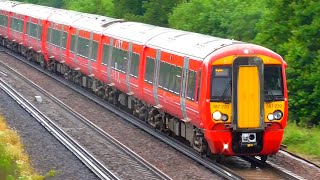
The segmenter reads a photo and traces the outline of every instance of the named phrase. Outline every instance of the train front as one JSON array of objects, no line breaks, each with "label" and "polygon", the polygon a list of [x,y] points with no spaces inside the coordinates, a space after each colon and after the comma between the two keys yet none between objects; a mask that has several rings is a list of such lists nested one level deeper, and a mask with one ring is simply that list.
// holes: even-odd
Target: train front
[{"label": "train front", "polygon": [[223,48],[214,53],[208,62],[208,78],[207,83],[211,84],[205,88],[210,92],[207,92],[206,109],[206,121],[208,126],[204,128],[204,134],[210,149],[213,154],[235,155],[259,155],[265,158],[269,155],[275,154],[279,150],[283,136],[288,114],[288,103],[285,70],[286,64],[279,55],[265,48],[256,45],[248,44],[240,44]]}]

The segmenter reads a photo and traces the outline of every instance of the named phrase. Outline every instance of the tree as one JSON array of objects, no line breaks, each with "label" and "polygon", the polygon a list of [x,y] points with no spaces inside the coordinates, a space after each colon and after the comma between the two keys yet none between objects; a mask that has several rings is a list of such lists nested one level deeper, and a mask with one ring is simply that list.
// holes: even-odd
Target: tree
[{"label": "tree", "polygon": [[252,41],[257,33],[255,30],[256,23],[258,22],[265,8],[264,4],[262,0],[250,0],[246,1],[236,0],[223,0],[219,1],[205,0],[191,0],[185,2],[178,5],[169,16],[169,25],[174,28],[197,32],[214,36],[234,39],[246,41]]},{"label": "tree", "polygon": [[289,94],[289,99],[290,119],[302,124],[307,124],[311,125],[315,124],[319,124],[320,116],[320,104],[317,99],[320,99],[320,79],[319,75],[320,69],[320,44],[318,43],[320,40],[320,1],[315,2],[311,0],[298,1],[284,0],[283,1],[269,2],[267,7],[271,9],[264,17],[257,27],[259,33],[254,42],[256,42],[273,49],[280,53],[288,63],[289,67],[287,71]]},{"label": "tree", "polygon": [[80,0],[65,0],[65,6],[63,6],[67,9],[83,12],[87,13],[96,14],[112,17],[116,16],[115,15],[115,11],[113,3],[113,0],[88,0],[84,1]]},{"label": "tree", "polygon": [[63,6],[63,0],[19,0],[17,1],[23,2],[27,2],[29,3],[42,5],[47,6],[59,8],[62,8]]},{"label": "tree", "polygon": [[142,6],[145,11],[145,12],[143,15],[143,22],[146,23],[160,26],[167,27],[168,25],[168,17],[169,13],[171,13],[173,8],[177,6],[181,1],[182,0],[160,0],[162,1],[156,0],[150,0],[148,1],[144,1]]},{"label": "tree", "polygon": [[132,16],[139,16],[143,15],[144,12],[142,8],[142,1],[144,0],[113,0],[113,2],[115,9],[115,16],[118,18],[123,18],[127,16],[129,17]]}]

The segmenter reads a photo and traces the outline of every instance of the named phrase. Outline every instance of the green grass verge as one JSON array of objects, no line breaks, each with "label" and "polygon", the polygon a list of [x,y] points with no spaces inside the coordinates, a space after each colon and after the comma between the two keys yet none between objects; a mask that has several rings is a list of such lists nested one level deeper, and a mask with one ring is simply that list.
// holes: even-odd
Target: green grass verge
[{"label": "green grass verge", "polygon": [[37,174],[32,168],[29,161],[29,157],[25,154],[24,150],[23,145],[18,134],[14,131],[8,128],[4,119],[0,114],[0,179],[12,180],[16,179],[20,179],[25,180],[30,179],[34,180],[43,179],[44,177]]},{"label": "green grass verge", "polygon": [[291,152],[296,153],[302,155],[310,156],[319,159],[320,157],[320,128],[316,127],[308,129],[309,128],[299,127],[294,123],[289,123],[285,130],[284,139],[283,144],[287,145],[287,149]]}]

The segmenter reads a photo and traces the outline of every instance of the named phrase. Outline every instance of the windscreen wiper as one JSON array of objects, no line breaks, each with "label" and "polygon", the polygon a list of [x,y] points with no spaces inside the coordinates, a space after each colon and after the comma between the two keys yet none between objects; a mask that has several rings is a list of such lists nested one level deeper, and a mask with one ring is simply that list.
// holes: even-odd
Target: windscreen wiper
[{"label": "windscreen wiper", "polygon": [[228,84],[226,86],[223,92],[223,93],[220,98],[221,98],[221,101],[224,102],[224,100],[226,97],[228,91],[231,87],[232,81],[230,80]]}]

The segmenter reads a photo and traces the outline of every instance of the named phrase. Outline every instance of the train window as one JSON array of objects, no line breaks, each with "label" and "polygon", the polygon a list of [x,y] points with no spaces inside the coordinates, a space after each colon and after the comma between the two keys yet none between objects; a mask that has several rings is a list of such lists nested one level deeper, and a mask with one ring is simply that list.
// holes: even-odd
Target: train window
[{"label": "train window", "polygon": [[123,72],[125,72],[127,68],[127,64],[128,52],[126,50],[122,50],[121,48],[120,53],[118,57],[118,68],[117,66],[118,70],[119,70]]},{"label": "train window", "polygon": [[139,57],[140,58],[139,54],[135,53],[132,53],[132,60],[131,65],[130,74],[135,77],[138,77],[139,61]]},{"label": "train window", "polygon": [[152,57],[147,57],[146,65],[145,80],[147,82],[152,84],[153,83],[154,71],[155,59],[151,58]]},{"label": "train window", "polygon": [[88,58],[89,48],[89,40],[81,37],[79,37],[78,40],[78,48],[77,46],[78,51],[78,55],[82,56],[86,58]]},{"label": "train window", "polygon": [[200,89],[201,85],[200,87],[201,79],[201,71],[202,73],[201,69],[200,69],[197,74],[197,85],[196,86],[197,94],[196,98],[195,98],[197,102],[198,102],[200,95],[200,91],[201,87]]},{"label": "train window", "polygon": [[182,68],[177,66],[171,66],[170,71],[170,78],[169,78],[170,80],[169,91],[176,93],[174,94],[178,94],[180,93],[181,83],[181,78]]},{"label": "train window", "polygon": [[196,83],[196,75],[195,71],[189,70],[188,77],[187,95],[187,98],[193,100],[194,100],[195,93]]},{"label": "train window", "polygon": [[23,31],[23,27],[24,23],[22,20],[14,18],[12,18],[11,23],[11,29],[16,30],[14,31],[22,32]]},{"label": "train window", "polygon": [[113,67],[118,70],[124,72],[126,71],[127,63],[127,53],[128,55],[127,51],[121,49],[115,48],[113,48],[113,54],[112,52],[113,56],[112,55],[113,59],[112,66]]},{"label": "train window", "polygon": [[26,26],[27,32],[27,34],[30,36],[41,40],[41,35],[42,31],[41,33],[42,29],[40,25],[39,27],[39,25],[28,22],[27,23],[27,28]]},{"label": "train window", "polygon": [[4,26],[7,27],[8,27],[8,16],[4,16]]},{"label": "train window", "polygon": [[104,44],[103,47],[103,56],[102,63],[103,65],[107,65],[108,63],[109,48],[111,46]]},{"label": "train window", "polygon": [[231,101],[231,72],[230,67],[213,67],[212,70],[211,89],[211,101],[220,102],[229,101],[227,102]]},{"label": "train window", "polygon": [[170,71],[170,67],[171,65],[167,63],[163,62],[161,62],[160,67],[159,82],[159,86],[164,89],[168,90],[169,83]]},{"label": "train window", "polygon": [[94,41],[92,43],[92,51],[91,60],[96,61],[97,60],[98,46],[98,42]]},{"label": "train window", "polygon": [[119,50],[118,48],[113,47],[112,52],[112,60],[111,67],[114,68],[115,68],[116,60],[118,58]]},{"label": "train window", "polygon": [[269,100],[273,101],[274,100],[283,100],[283,86],[282,75],[282,71],[280,66],[270,66],[266,65],[264,68],[264,86],[265,92],[264,90],[265,95],[265,99],[268,101]]},{"label": "train window", "polygon": [[42,28],[39,24],[38,26],[37,37],[39,40],[42,40]]},{"label": "train window", "polygon": [[76,39],[75,35],[73,35],[71,36],[71,40],[70,51],[73,52],[74,52],[75,48],[75,43]]},{"label": "train window", "polygon": [[[54,29],[50,28],[48,30],[47,38],[47,42],[48,42],[56,46],[60,47],[61,43],[61,39],[62,39],[62,48],[66,48],[66,44],[67,34],[68,33],[64,32],[63,33],[59,30]],[[39,32],[39,36],[41,36],[41,33],[40,34]],[[50,35],[51,37],[51,43],[50,40]],[[61,38],[61,33],[62,33],[62,37]],[[40,33],[41,31],[41,30],[40,28]]]},{"label": "train window", "polygon": [[0,26],[4,26],[4,16],[2,15],[0,15]]},{"label": "train window", "polygon": [[8,21],[8,17],[4,15],[0,15],[0,26],[7,27]]}]

